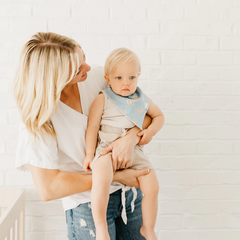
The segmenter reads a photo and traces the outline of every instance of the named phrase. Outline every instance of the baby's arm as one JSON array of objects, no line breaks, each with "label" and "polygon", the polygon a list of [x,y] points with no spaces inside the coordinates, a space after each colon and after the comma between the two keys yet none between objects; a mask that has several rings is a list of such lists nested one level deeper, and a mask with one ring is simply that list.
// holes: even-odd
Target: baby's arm
[{"label": "baby's arm", "polygon": [[91,106],[90,109],[88,120],[88,125],[86,133],[86,156],[83,163],[83,167],[86,172],[87,172],[91,171],[90,167],[90,163],[91,163],[94,157],[96,146],[98,133],[100,125],[102,115],[104,107],[104,103],[105,99],[103,94],[101,94],[96,97]]},{"label": "baby's arm", "polygon": [[149,106],[147,113],[152,119],[152,121],[148,128],[142,131],[137,135],[140,136],[141,136],[141,141],[140,139],[139,145],[144,145],[150,142],[152,138],[162,127],[164,123],[164,116],[162,112],[158,106],[150,99]]}]

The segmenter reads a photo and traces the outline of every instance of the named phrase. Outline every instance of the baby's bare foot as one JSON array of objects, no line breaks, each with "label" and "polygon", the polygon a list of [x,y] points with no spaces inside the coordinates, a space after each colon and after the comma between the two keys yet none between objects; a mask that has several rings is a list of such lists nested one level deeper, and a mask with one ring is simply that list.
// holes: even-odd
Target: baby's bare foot
[{"label": "baby's bare foot", "polygon": [[147,240],[157,240],[157,237],[154,231],[154,229],[149,229],[142,227],[141,227],[140,231],[141,235],[145,237],[146,239]]}]

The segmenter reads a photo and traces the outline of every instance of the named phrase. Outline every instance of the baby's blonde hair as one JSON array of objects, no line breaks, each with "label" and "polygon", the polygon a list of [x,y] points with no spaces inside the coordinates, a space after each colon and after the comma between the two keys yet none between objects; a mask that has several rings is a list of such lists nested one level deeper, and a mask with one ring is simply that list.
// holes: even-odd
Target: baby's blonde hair
[{"label": "baby's blonde hair", "polygon": [[46,133],[50,134],[56,140],[56,132],[50,119],[57,107],[63,89],[66,85],[76,74],[79,67],[79,60],[76,51],[76,47],[82,48],[77,42],[70,38],[53,33],[45,33],[39,32],[33,36],[23,47],[21,52],[18,66],[15,78],[15,82],[13,88],[15,100],[20,111],[21,119],[26,126],[31,136],[35,137],[38,136],[43,137],[47,139]]},{"label": "baby's blonde hair", "polygon": [[108,56],[105,62],[104,70],[106,75],[110,75],[108,74],[113,71],[117,66],[128,62],[129,61],[134,59],[137,63],[139,66],[139,75],[141,72],[141,67],[139,59],[135,53],[130,50],[126,48],[118,48],[114,50],[108,55]]}]

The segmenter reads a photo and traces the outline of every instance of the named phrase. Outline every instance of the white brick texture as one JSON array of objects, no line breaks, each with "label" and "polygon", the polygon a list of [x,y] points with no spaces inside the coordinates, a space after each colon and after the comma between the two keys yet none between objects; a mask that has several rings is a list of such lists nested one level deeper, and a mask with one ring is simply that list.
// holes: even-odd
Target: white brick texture
[{"label": "white brick texture", "polygon": [[84,50],[89,64],[103,65],[106,57],[110,51],[118,47],[126,47],[136,52],[139,57],[142,67],[139,85],[162,110],[166,120],[164,127],[144,149],[155,167],[160,186],[158,215],[155,230],[159,240],[239,240],[240,230],[240,96],[240,0],[234,0],[105,0],[101,1],[95,0],[1,0],[0,5],[0,177],[0,187],[19,187],[25,189],[26,223],[26,240],[67,240],[67,231],[61,201],[43,202],[36,191],[30,174],[14,170],[18,128],[20,117],[12,95],[12,82],[22,46],[34,33],[41,31],[50,31],[69,36],[78,41]]}]

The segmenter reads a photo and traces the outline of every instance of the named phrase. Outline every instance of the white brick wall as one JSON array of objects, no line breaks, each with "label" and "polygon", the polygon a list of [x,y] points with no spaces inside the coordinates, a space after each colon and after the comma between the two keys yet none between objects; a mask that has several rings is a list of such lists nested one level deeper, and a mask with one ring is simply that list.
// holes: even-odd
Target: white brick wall
[{"label": "white brick wall", "polygon": [[144,149],[155,166],[160,185],[158,217],[156,227],[158,238],[164,240],[239,240],[240,230],[240,119],[240,1],[236,0],[107,0],[100,1],[94,0],[81,1],[72,0],[1,0],[0,6],[0,187],[22,187],[26,189],[26,240],[63,240],[67,239],[65,219],[60,201],[42,202],[33,186],[31,175],[14,170],[14,155],[16,150],[19,115],[11,94],[11,87],[16,66],[22,45],[37,31],[52,31],[72,37],[80,43],[86,52],[87,60],[90,64],[103,64],[107,55],[112,49],[122,46],[130,48],[138,54],[142,64],[142,72],[139,84],[152,99],[160,106],[166,117],[166,123],[164,127]]}]

